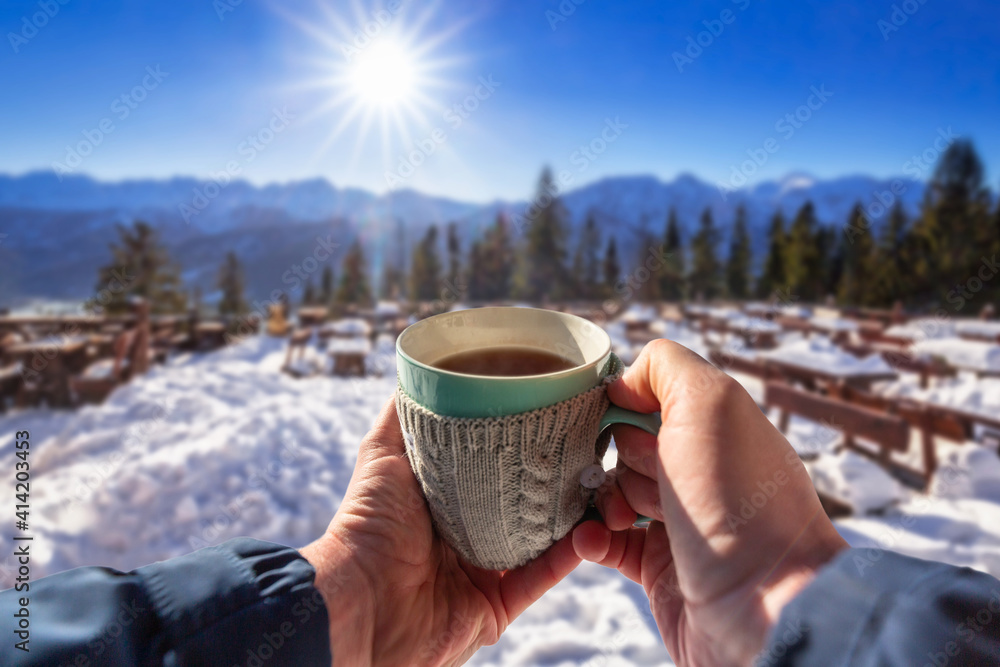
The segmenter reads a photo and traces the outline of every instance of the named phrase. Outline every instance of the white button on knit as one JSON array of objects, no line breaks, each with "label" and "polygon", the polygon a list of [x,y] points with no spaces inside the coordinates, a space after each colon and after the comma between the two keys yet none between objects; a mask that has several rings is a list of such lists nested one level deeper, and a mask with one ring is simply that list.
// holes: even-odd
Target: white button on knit
[{"label": "white button on knit", "polygon": [[589,489],[597,489],[603,484],[606,478],[606,473],[599,465],[590,465],[581,472],[580,479],[581,485]]}]

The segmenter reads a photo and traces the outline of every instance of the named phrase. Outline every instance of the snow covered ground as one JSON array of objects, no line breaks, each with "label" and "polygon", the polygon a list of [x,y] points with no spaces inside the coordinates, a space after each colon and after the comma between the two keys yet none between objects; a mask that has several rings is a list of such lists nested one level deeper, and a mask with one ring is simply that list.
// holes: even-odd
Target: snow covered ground
[{"label": "snow covered ground", "polygon": [[[73,412],[23,411],[0,416],[0,442],[10,442],[16,429],[32,432],[32,520],[39,575],[85,564],[129,569],[243,534],[299,547],[320,534],[341,501],[355,462],[358,444],[395,385],[391,345],[381,340],[369,366],[383,377],[348,380],[322,375],[298,380],[281,373],[286,341],[259,337],[211,354],[179,357],[115,392],[105,404]],[[585,563],[515,622],[496,646],[483,648],[470,665],[669,665],[641,588],[611,571]],[[968,446],[942,450],[942,480],[927,496],[893,488],[882,489],[896,504],[874,498],[881,514],[841,520],[837,527],[854,546],[885,548],[982,569],[1000,576],[1000,458],[985,449]],[[852,460],[824,472],[828,484],[869,493],[873,477]],[[656,330],[704,353],[699,334],[670,322],[656,322]],[[830,435],[816,434],[817,425],[793,420],[793,441],[830,443]],[[11,586],[12,562],[0,561],[0,587]],[[0,467],[13,469],[12,448],[0,448]],[[616,351],[638,353],[616,329]],[[0,539],[9,540],[12,528],[0,527]]]}]

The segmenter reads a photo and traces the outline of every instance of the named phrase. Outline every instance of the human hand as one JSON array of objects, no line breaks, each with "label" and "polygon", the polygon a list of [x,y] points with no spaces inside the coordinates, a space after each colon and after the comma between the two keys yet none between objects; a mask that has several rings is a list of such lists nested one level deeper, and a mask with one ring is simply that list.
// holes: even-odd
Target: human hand
[{"label": "human hand", "polygon": [[494,643],[514,619],[580,563],[568,535],[531,563],[505,573],[483,570],[464,562],[434,533],[429,512],[407,458],[393,399],[388,401],[360,448],[357,464],[346,495],[325,535],[300,551],[317,570],[316,585],[324,597],[330,618],[330,636],[335,665],[461,665],[481,646]]},{"label": "human hand", "polygon": [[[615,428],[619,464],[602,489],[597,503],[605,520],[582,523],[573,533],[574,546],[580,557],[615,568],[644,587],[661,634],[672,657],[680,665],[749,663],[761,648],[782,607],[810,582],[815,572],[846,545],[822,509],[810,479],[793,449],[737,382],[685,348],[668,340],[650,342],[626,375],[608,388],[611,401],[624,408],[644,412],[661,411],[662,426],[657,437],[629,426]],[[631,527],[637,512],[656,519],[645,528]]]}]

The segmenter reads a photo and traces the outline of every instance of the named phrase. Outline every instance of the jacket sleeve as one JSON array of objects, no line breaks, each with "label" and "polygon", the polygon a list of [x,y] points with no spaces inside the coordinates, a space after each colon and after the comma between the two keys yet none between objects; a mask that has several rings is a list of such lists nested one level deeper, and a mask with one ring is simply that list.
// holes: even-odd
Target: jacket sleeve
[{"label": "jacket sleeve", "polygon": [[1000,581],[976,570],[916,559],[877,549],[849,549],[839,554],[784,610],[756,664],[760,666],[839,665],[931,666],[962,665],[1000,665]]},{"label": "jacket sleeve", "polygon": [[[11,589],[0,593],[0,665],[65,665],[74,667],[143,665],[174,666],[212,665],[221,667],[284,664],[330,666],[328,615],[323,599],[313,584],[315,570],[292,548],[241,538],[126,573],[104,568],[79,568],[30,582],[27,592]],[[27,623],[16,615],[27,600]],[[26,651],[16,646],[27,634]]]}]

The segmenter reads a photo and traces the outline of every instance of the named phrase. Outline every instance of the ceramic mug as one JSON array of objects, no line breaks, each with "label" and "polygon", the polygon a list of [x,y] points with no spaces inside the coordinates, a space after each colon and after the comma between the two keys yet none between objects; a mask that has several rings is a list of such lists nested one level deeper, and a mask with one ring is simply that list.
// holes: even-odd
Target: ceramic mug
[{"label": "ceramic mug", "polygon": [[[581,317],[544,309],[509,307],[486,307],[445,313],[417,322],[403,331],[396,343],[399,384],[411,399],[431,412],[444,416],[463,418],[501,417],[534,410],[562,402],[596,387],[603,379],[602,375],[612,355],[610,336],[601,327]],[[571,369],[540,375],[509,377],[472,375],[443,370],[433,365],[444,358],[458,353],[503,346],[527,347],[554,353],[576,364]],[[655,435],[660,427],[660,414],[640,414],[611,405],[601,422],[600,429],[616,423],[631,424]]]}]

